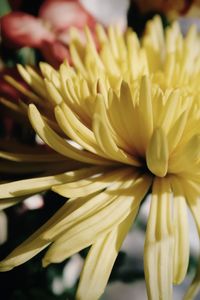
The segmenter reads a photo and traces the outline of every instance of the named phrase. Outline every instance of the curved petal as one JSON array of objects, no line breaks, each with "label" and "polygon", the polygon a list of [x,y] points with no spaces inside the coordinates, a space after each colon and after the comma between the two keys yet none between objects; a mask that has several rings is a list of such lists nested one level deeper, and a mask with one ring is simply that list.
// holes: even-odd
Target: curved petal
[{"label": "curved petal", "polygon": [[144,177],[142,182],[139,183],[142,185],[138,185],[138,190],[132,190],[132,193],[135,197],[137,204],[127,217],[119,226],[115,228],[109,233],[100,237],[92,246],[87,256],[81,276],[79,287],[77,293],[77,299],[83,300],[95,299],[99,299],[104,290],[111,272],[114,263],[117,256],[118,252],[127,233],[137,214],[139,207],[140,202],[144,195],[147,191],[150,183],[146,177],[146,181]]},{"label": "curved petal", "polygon": [[[67,228],[62,227],[63,232],[58,235],[53,244],[48,250],[43,260],[43,265],[46,266],[50,263],[62,261],[77,252],[93,244],[103,235],[110,232],[128,217],[131,212],[139,207],[141,201],[149,188],[151,181],[151,177],[143,176],[134,181],[125,180],[124,185],[125,191],[118,189],[108,192],[110,199],[107,200],[105,204],[100,206],[98,210],[89,215],[77,218],[76,219],[77,223],[73,225],[69,223],[65,225],[70,226]],[[97,200],[104,201],[106,200],[103,196],[107,191],[99,195],[100,199]],[[125,194],[127,190],[129,190],[129,195]],[[116,194],[115,198],[112,197]]]},{"label": "curved petal", "polygon": [[103,293],[109,277],[113,266],[123,241],[127,234],[130,227],[134,220],[136,215],[137,215],[138,209],[135,209],[119,226],[109,233],[100,237],[97,241],[91,248],[87,256],[81,276],[80,282],[77,293],[77,299],[83,300],[99,299],[102,294]]},{"label": "curved petal", "polygon": [[8,46],[15,47],[21,47],[25,46],[34,47],[40,47],[44,41],[54,41],[54,36],[44,25],[39,19],[31,15],[20,12],[11,12],[1,18],[0,23],[2,35],[3,39]]},{"label": "curved petal", "polygon": [[44,20],[50,23],[55,31],[62,31],[67,29],[71,26],[76,26],[74,27],[83,28],[86,24],[90,27],[94,27],[95,23],[95,21],[91,15],[86,11],[78,1],[70,0],[60,0],[56,1],[46,0],[41,7],[39,12],[39,16]]},{"label": "curved petal", "polygon": [[26,179],[0,184],[0,199],[4,199],[23,196],[47,190],[54,186],[58,184],[66,183],[70,181],[78,180],[84,178],[84,176],[93,174],[98,169],[94,168],[84,168],[79,170],[66,172],[61,174],[57,174],[52,176],[47,176],[34,178]]},{"label": "curved petal", "polygon": [[97,164],[101,164],[105,165],[108,164],[112,164],[112,162],[99,157],[93,154],[83,150],[80,150],[74,147],[66,140],[60,137],[54,130],[49,127],[43,119],[36,107],[32,103],[29,108],[29,118],[32,125],[34,129],[46,144],[53,148],[55,151],[63,155],[78,161],[89,163],[97,165]]}]

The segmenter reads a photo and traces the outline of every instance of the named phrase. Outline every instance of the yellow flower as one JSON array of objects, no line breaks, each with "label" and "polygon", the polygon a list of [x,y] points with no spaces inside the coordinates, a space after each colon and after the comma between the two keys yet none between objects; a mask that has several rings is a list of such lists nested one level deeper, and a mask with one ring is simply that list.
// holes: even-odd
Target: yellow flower
[{"label": "yellow flower", "polygon": [[[144,253],[144,265],[147,290],[149,299],[172,299],[172,285],[181,283],[187,271],[189,256],[189,234],[187,214],[187,206],[191,210],[200,235],[200,198],[200,101],[199,97],[200,77],[200,42],[196,30],[192,27],[184,39],[176,22],[164,32],[159,17],[148,23],[146,33],[140,43],[135,33],[129,30],[123,35],[117,28],[110,27],[107,35],[102,27],[98,26],[97,31],[99,54],[88,29],[86,29],[87,46],[83,47],[77,36],[76,31],[72,30],[72,41],[70,47],[73,64],[73,68],[64,62],[57,71],[43,62],[40,66],[43,78],[29,67],[19,66],[19,71],[24,79],[32,88],[29,107],[23,103],[21,110],[28,113],[29,119],[35,131],[48,146],[59,153],[58,162],[64,157],[80,162],[79,166],[71,167],[71,171],[59,174],[32,178],[0,185],[0,195],[10,203],[11,198],[19,197],[50,189],[63,196],[70,198],[53,217],[0,263],[0,270],[6,271],[25,262],[45,248],[49,246],[43,260],[43,265],[62,261],[84,248],[91,247],[84,265],[77,293],[77,299],[92,300],[98,299],[104,290],[120,247],[137,214],[144,197],[151,191],[151,205],[147,223]],[[27,164],[27,153],[4,152],[0,154],[4,159],[17,160]],[[200,278],[200,270],[197,274],[185,297],[190,300],[198,290]],[[11,78],[6,79],[20,90],[20,85]],[[37,157],[33,153],[29,159]]]}]

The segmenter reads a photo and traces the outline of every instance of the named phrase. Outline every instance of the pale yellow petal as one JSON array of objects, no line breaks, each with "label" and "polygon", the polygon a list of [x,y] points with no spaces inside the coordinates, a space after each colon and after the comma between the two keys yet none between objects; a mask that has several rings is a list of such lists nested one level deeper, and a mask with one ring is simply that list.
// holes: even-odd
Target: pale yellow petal
[{"label": "pale yellow petal", "polygon": [[[143,176],[134,183],[134,181],[128,181],[124,183],[126,187],[124,191],[119,188],[118,195],[114,201],[108,202],[108,205],[104,205],[100,207],[97,211],[90,215],[85,218],[76,219],[76,223],[67,230],[63,232],[49,249],[46,254],[44,258],[44,264],[45,266],[52,262],[58,262],[62,261],[73,254],[88,246],[92,244],[103,234],[105,234],[110,231],[124,220],[129,214],[134,209],[139,206],[142,199],[148,190],[151,183],[151,177]],[[112,191],[109,196],[112,197]],[[98,201],[102,201],[101,197]]]},{"label": "pale yellow petal", "polygon": [[105,154],[107,154],[109,158],[111,158],[120,162],[122,162],[136,166],[141,165],[136,160],[124,151],[117,146],[119,145],[116,144],[112,135],[112,131],[110,129],[110,124],[108,119],[104,102],[102,95],[98,95],[96,101],[96,110],[93,121],[93,128],[96,139],[99,146]]},{"label": "pale yellow petal", "polygon": [[168,136],[169,152],[171,152],[175,149],[179,142],[181,138],[185,128],[187,120],[188,114],[188,112],[184,111],[177,120],[174,125],[169,132]]},{"label": "pale yellow petal", "polygon": [[133,178],[134,180],[135,175],[132,171],[131,168],[124,168],[122,169],[118,169],[120,170],[115,169],[112,171],[105,173],[101,174],[103,175],[93,177],[86,179],[81,180],[71,183],[64,184],[58,185],[52,188],[53,190],[54,191],[63,196],[68,198],[79,197],[85,196],[104,189],[110,186],[114,183],[116,182],[123,181],[124,177],[132,173]]},{"label": "pale yellow petal", "polygon": [[23,94],[29,98],[35,103],[41,104],[42,102],[41,97],[40,99],[37,95],[26,88],[21,84],[13,78],[7,75],[6,74],[5,79],[6,81],[19,91]]},{"label": "pale yellow petal", "polygon": [[33,127],[38,134],[43,140],[46,143],[52,148],[59,153],[70,158],[87,163],[100,164],[104,164],[108,163],[109,164],[110,163],[105,160],[101,159],[93,154],[85,151],[82,151],[72,146],[65,140],[58,135],[46,124],[36,107],[34,105],[30,105],[29,108],[29,117]]},{"label": "pale yellow petal", "polygon": [[[85,149],[93,153],[97,154],[101,156],[105,156],[103,153],[99,148],[95,142],[94,135],[93,137],[92,132],[90,132],[91,134],[85,134],[86,132],[80,132],[83,130],[84,126],[81,122],[77,122],[77,120],[74,115],[75,122],[73,122],[69,123],[68,118],[68,114],[69,110],[66,105],[66,113],[61,108],[57,106],[55,109],[55,116],[58,124],[65,134],[80,145]],[[89,129],[88,128],[87,133],[88,133]]]},{"label": "pale yellow petal", "polygon": [[59,92],[51,81],[45,78],[44,81],[48,97],[48,98],[52,103],[52,104],[56,105],[62,103],[63,100],[62,97]]},{"label": "pale yellow petal", "polygon": [[156,178],[153,185],[152,197],[151,202],[150,213],[148,219],[147,229],[145,242],[144,257],[144,263],[145,275],[148,297],[151,300],[168,300],[172,299],[173,263],[173,238],[171,218],[171,195],[169,183],[167,179],[160,179]]},{"label": "pale yellow petal", "polygon": [[69,204],[67,203],[59,209],[48,221],[35,232],[26,240],[13,250],[5,259],[0,262],[0,271],[8,271],[19,265],[23,264],[24,263],[36,255],[50,244],[51,242],[43,239],[40,237],[42,233],[50,228],[61,218],[66,214],[66,205],[68,208]]},{"label": "pale yellow petal", "polygon": [[[198,189],[197,189],[193,188],[193,186],[184,181],[182,181],[182,183],[184,187],[187,199],[187,202],[190,209],[194,218],[198,232],[199,238],[200,236],[200,217],[199,219],[200,212],[199,190],[198,192],[199,186],[199,184],[198,183]],[[186,293],[184,297],[184,300],[190,300],[195,298],[195,297],[198,293],[200,289],[200,255],[198,265],[195,276]]]},{"label": "pale yellow petal", "polygon": [[172,155],[169,160],[169,172],[178,174],[176,173],[186,172],[190,169],[192,170],[197,163],[199,163],[200,159],[200,135],[198,134],[193,136],[192,136],[189,141]]},{"label": "pale yellow petal", "polygon": [[162,128],[158,128],[156,129],[155,129],[148,146],[146,153],[146,157],[147,165],[150,171],[154,174],[160,177],[164,177],[166,175],[168,168],[168,149],[167,138]]},{"label": "pale yellow petal", "polygon": [[45,90],[45,86],[43,81],[41,77],[30,67],[28,67],[24,68],[23,66],[18,64],[17,67],[18,71],[27,84],[29,84],[33,89],[36,93],[37,94],[41,97],[45,99],[47,96],[47,94]]},{"label": "pale yellow petal", "polygon": [[144,153],[146,149],[153,132],[153,118],[152,105],[151,84],[150,80],[147,76],[143,76],[141,80],[138,109],[139,115],[139,124],[141,140],[142,146],[144,150],[143,149]]},{"label": "pale yellow petal", "polygon": [[121,224],[116,228],[115,228],[109,233],[99,238],[92,246],[88,254],[82,271],[78,288],[76,298],[80,300],[98,300],[103,293],[109,277],[113,266],[123,241],[138,212],[138,209],[136,209]]},{"label": "pale yellow petal", "polygon": [[72,181],[78,180],[85,177],[85,176],[89,176],[98,172],[98,168],[87,168],[79,170],[67,172],[65,173],[52,176],[40,177],[31,179],[27,179],[16,181],[15,181],[8,183],[0,184],[0,198],[4,199],[9,198],[22,196],[47,190],[56,185]]},{"label": "pale yellow petal", "polygon": [[173,280],[174,284],[178,284],[182,282],[186,275],[189,261],[189,228],[186,202],[183,189],[181,183],[176,176],[170,176],[170,182],[172,187],[173,195],[173,215],[174,237],[174,249]]}]

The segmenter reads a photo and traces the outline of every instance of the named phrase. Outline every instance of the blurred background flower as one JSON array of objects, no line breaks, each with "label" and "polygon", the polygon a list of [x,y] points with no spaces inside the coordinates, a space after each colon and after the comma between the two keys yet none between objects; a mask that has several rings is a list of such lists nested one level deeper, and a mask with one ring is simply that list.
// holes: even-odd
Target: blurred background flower
[{"label": "blurred background flower", "polygon": [[[88,26],[93,32],[97,21],[103,24],[108,25],[117,21],[124,30],[127,24],[126,17],[128,6],[128,1],[125,1],[125,5],[119,5],[120,1],[118,1],[113,5],[114,1],[90,2],[92,1],[64,0],[45,0],[39,8],[37,17],[20,11],[14,11],[2,17],[0,22],[1,28],[2,40],[5,46],[9,48],[32,47],[40,50],[45,60],[57,67],[65,58],[70,61],[68,46],[70,39],[69,28],[72,27],[78,29],[80,34],[82,33],[82,37],[84,40],[84,35],[83,33],[85,26]],[[24,6],[22,2],[12,3],[16,9]]]}]

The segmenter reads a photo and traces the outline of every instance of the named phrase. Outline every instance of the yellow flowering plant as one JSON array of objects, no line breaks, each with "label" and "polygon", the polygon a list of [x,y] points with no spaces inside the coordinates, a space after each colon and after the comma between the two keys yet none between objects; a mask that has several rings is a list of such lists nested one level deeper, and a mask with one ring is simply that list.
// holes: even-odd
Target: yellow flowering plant
[{"label": "yellow flowering plant", "polygon": [[[155,18],[147,24],[146,31],[141,41],[130,28],[124,35],[116,27],[109,27],[107,34],[101,26],[96,28],[98,51],[88,28],[86,32],[87,45],[82,45],[75,30],[71,30],[71,39],[70,50],[73,66],[63,63],[57,71],[46,63],[40,63],[41,75],[29,67],[18,66],[18,70],[25,81],[29,84],[32,91],[23,91],[29,94],[30,105],[21,102],[17,109],[28,116],[34,130],[40,137],[55,153],[45,153],[47,166],[51,160],[67,168],[64,173],[56,173],[49,164],[48,175],[41,168],[41,176],[0,184],[0,191],[2,208],[16,203],[28,195],[51,189],[55,192],[69,199],[51,218],[32,235],[8,255],[0,264],[0,271],[7,271],[27,261],[44,249],[48,248],[43,260],[43,266],[60,262],[86,247],[91,246],[82,271],[76,299],[92,300],[99,299],[104,290],[119,250],[138,213],[141,204],[146,195],[151,193],[151,203],[147,223],[144,251],[144,267],[148,299],[172,299],[172,286],[182,282],[187,272],[189,257],[189,230],[187,212],[187,206],[191,210],[200,235],[200,198],[200,100],[199,96],[200,70],[200,41],[195,26],[183,38],[179,26],[175,23],[164,31],[159,16]],[[17,161],[24,165],[42,158],[42,153],[34,153],[34,150],[21,153],[0,150],[0,155],[4,160]],[[196,275],[184,299],[192,299],[199,289],[200,273],[199,268]],[[7,77],[8,81],[20,91],[23,87],[12,78]]]}]

